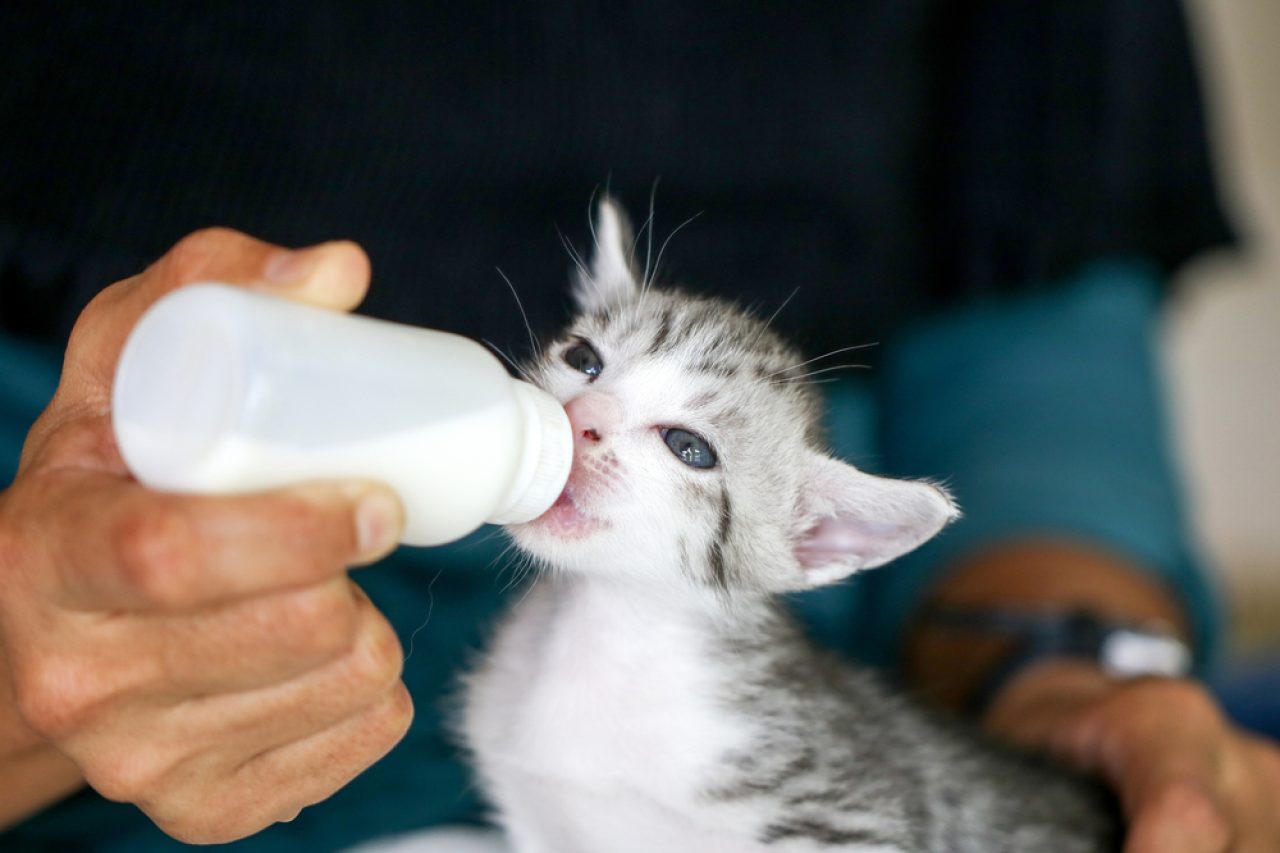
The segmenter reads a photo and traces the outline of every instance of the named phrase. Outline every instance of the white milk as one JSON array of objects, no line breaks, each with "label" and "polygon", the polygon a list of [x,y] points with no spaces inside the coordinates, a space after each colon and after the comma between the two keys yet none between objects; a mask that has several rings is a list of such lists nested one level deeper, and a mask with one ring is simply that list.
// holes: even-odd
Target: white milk
[{"label": "white milk", "polygon": [[436,545],[459,538],[485,522],[510,523],[531,520],[548,509],[565,486],[572,459],[572,438],[566,414],[554,398],[532,385],[513,379],[487,349],[463,337],[310,307],[227,285],[202,284],[181,288],[153,304],[130,333],[117,368],[113,396],[113,428],[124,460],[139,481],[161,490],[216,494],[261,490],[309,480],[354,477],[381,480],[397,491],[407,512],[403,543]]}]

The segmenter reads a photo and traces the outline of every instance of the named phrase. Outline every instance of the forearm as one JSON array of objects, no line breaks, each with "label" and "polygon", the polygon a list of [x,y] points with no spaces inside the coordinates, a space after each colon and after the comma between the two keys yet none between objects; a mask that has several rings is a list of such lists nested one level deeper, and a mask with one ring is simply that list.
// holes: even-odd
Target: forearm
[{"label": "forearm", "polygon": [[[1220,626],[1213,580],[1201,569],[1186,535],[1176,470],[1165,434],[1160,378],[1152,342],[1161,302],[1158,278],[1139,262],[1116,261],[1092,265],[1052,287],[1015,299],[989,300],[942,316],[902,337],[887,355],[882,385],[884,404],[883,442],[887,471],[940,477],[952,488],[965,515],[951,530],[890,569],[878,587],[876,620],[895,644],[883,661],[886,665],[910,664],[912,680],[953,704],[1008,646],[1006,641],[981,642],[977,632],[919,639],[912,618],[927,597],[1087,610],[1123,622],[1157,619],[1180,631],[1193,651],[1197,673],[1211,668]],[[939,662],[923,672],[918,661],[937,652]]]},{"label": "forearm", "polygon": [[[1047,539],[1028,539],[990,547],[963,560],[952,570],[943,574],[925,603],[967,607],[1063,610],[1081,608],[1118,621],[1139,623],[1160,622],[1188,641],[1190,632],[1185,614],[1168,589],[1150,574],[1122,557],[1098,548]],[[910,684],[929,700],[953,709],[962,708],[975,694],[996,665],[1010,650],[1010,640],[939,625],[917,615],[908,625],[904,650],[904,672]],[[1071,678],[1084,688],[1085,673],[1074,667]]]}]

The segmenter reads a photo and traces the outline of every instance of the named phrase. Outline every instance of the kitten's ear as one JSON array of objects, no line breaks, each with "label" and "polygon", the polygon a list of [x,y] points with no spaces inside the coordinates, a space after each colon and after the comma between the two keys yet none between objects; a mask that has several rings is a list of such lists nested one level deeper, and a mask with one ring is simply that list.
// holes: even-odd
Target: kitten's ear
[{"label": "kitten's ear", "polygon": [[590,264],[589,275],[579,270],[574,288],[574,298],[581,310],[588,313],[600,313],[629,301],[637,292],[636,276],[632,266],[633,250],[633,232],[625,212],[610,196],[600,199],[593,228],[595,248]]},{"label": "kitten's ear", "polygon": [[846,464],[814,452],[811,457],[798,521],[803,532],[793,550],[804,576],[803,587],[813,587],[836,581],[858,570],[880,566],[920,546],[960,514],[958,508],[943,488],[924,482],[888,479],[866,474]]}]

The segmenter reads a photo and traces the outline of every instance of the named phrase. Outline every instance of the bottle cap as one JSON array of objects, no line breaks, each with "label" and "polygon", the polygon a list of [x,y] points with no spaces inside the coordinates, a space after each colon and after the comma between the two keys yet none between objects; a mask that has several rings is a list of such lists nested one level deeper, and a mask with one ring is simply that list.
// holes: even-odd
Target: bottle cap
[{"label": "bottle cap", "polygon": [[548,393],[526,382],[513,380],[516,394],[524,414],[524,446],[520,468],[508,493],[507,503],[487,520],[494,524],[510,524],[531,521],[546,512],[560,496],[568,480],[573,460],[573,437],[568,417],[560,403]]}]

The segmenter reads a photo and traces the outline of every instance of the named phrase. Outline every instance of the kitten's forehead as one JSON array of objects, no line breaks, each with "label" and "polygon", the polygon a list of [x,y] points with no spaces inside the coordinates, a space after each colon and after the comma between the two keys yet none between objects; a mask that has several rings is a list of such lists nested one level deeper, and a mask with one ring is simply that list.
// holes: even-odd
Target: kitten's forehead
[{"label": "kitten's forehead", "polygon": [[732,304],[716,298],[693,296],[675,291],[650,290],[640,297],[611,311],[581,317],[574,328],[574,332],[611,345],[630,355],[678,357],[696,369],[727,376],[743,369],[760,378],[776,373],[780,374],[800,361],[799,353],[770,330],[759,320]]},{"label": "kitten's forehead", "polygon": [[619,368],[651,378],[683,405],[714,418],[718,410],[741,412],[745,404],[781,407],[809,434],[818,417],[818,401],[813,389],[795,379],[801,372],[802,355],[759,320],[737,306],[718,298],[690,295],[678,291],[648,290],[642,295],[607,312],[581,316],[570,332],[601,347],[615,370]]}]

